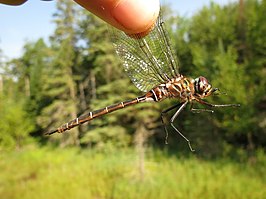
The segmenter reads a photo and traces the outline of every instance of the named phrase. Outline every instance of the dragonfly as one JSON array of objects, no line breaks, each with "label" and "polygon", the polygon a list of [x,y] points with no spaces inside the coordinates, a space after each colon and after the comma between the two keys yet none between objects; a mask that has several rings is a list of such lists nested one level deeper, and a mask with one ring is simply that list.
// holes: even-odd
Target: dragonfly
[{"label": "dragonfly", "polygon": [[88,113],[80,116],[45,134],[50,135],[56,133],[62,133],[75,127],[99,117],[126,107],[145,102],[159,102],[170,98],[174,98],[178,100],[177,104],[165,110],[161,114],[161,119],[168,137],[167,129],[163,119],[164,115],[174,109],[178,109],[170,119],[170,124],[177,133],[186,140],[191,151],[193,151],[189,139],[182,134],[173,123],[184,108],[190,103],[191,105],[190,110],[193,112],[214,112],[210,109],[197,109],[193,108],[194,101],[208,107],[239,107],[239,104],[212,104],[203,100],[203,99],[212,95],[220,89],[214,88],[205,77],[201,76],[194,79],[190,77],[186,77],[179,73],[179,63],[175,54],[172,48],[170,40],[166,30],[165,25],[160,14],[153,28],[150,33],[144,36],[140,34],[128,35],[121,31],[115,30],[112,31],[112,35],[115,51],[122,60],[125,71],[135,86],[141,91],[145,92],[145,94],[130,100],[120,102]]}]

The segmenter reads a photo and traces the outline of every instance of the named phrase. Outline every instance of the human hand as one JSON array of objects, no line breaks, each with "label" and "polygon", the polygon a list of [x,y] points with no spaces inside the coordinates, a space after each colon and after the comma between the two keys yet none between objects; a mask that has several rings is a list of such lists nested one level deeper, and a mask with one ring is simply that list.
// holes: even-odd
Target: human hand
[{"label": "human hand", "polygon": [[138,34],[141,35],[145,35],[149,33],[153,26],[159,14],[160,7],[159,0],[74,0],[83,7],[94,14],[113,26],[121,30],[130,35]]}]

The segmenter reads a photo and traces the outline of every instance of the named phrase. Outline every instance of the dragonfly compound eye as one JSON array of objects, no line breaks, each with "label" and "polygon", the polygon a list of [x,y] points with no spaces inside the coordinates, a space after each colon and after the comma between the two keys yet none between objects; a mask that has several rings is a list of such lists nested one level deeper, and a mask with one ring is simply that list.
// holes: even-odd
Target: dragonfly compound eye
[{"label": "dragonfly compound eye", "polygon": [[205,77],[201,76],[197,78],[196,77],[194,84],[195,89],[198,94],[206,94],[204,95],[208,94],[212,87],[211,85]]}]

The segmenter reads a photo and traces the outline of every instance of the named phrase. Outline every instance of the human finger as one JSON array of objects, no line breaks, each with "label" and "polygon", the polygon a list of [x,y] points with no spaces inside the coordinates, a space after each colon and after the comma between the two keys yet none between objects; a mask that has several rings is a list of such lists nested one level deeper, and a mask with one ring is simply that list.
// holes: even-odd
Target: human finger
[{"label": "human finger", "polygon": [[159,10],[160,8],[159,4],[159,0],[88,0],[74,0],[79,4],[86,9],[99,17],[108,23],[130,35],[143,33],[144,35],[148,33],[152,28],[159,14]]}]

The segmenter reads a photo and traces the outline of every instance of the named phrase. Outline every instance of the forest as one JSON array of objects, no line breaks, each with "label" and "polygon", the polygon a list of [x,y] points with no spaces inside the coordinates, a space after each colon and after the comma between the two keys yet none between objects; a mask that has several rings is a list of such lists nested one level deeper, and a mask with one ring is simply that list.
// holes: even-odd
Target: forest
[{"label": "forest", "polygon": [[[43,135],[48,131],[58,127],[82,114],[143,95],[134,85],[123,69],[123,64],[115,52],[110,36],[109,27],[97,17],[78,7],[71,1],[57,0],[57,11],[52,18],[56,28],[47,43],[41,38],[36,41],[26,42],[21,57],[14,59],[0,62],[0,165],[2,171],[0,175],[0,198],[75,198],[226,198],[263,198],[266,194],[266,156],[265,152],[266,136],[266,0],[240,0],[223,6],[211,3],[190,17],[183,17],[172,11],[168,5],[162,7],[166,27],[174,52],[177,56],[180,64],[179,73],[194,78],[201,76],[207,77],[213,86],[220,89],[220,94],[206,99],[214,104],[240,104],[240,107],[230,107],[213,109],[215,113],[193,113],[187,108],[183,111],[175,122],[176,127],[190,140],[195,153],[190,151],[186,141],[167,124],[169,133],[168,144],[165,144],[165,132],[160,116],[162,111],[178,103],[176,99],[171,99],[158,103],[142,103],[109,114],[61,134]],[[174,112],[168,113],[164,121],[169,121]],[[47,190],[46,195],[42,193],[42,189]],[[0,61],[3,56],[0,48]],[[204,108],[197,103],[197,108]]]}]

